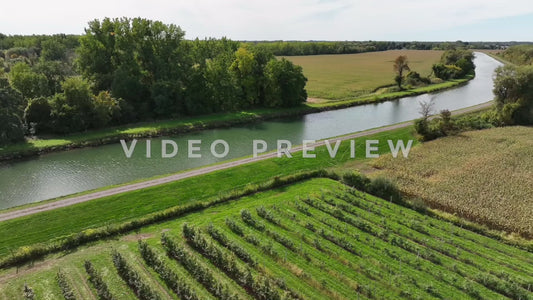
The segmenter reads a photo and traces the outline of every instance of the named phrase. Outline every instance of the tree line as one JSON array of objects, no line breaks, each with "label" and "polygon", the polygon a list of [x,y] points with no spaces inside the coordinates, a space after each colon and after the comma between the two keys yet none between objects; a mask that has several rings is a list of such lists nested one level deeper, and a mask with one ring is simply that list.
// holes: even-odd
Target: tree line
[{"label": "tree line", "polygon": [[257,41],[253,42],[245,42],[268,50],[278,56],[316,55],[325,54],[351,54],[367,52],[408,49],[411,50],[440,50],[463,49],[500,49],[514,43],[502,42],[465,42],[461,41],[449,42],[421,42],[415,41],[411,42],[399,41]]},{"label": "tree line", "polygon": [[3,51],[0,66],[0,144],[21,141],[26,133],[33,134],[56,133],[62,134],[146,120],[178,117],[265,107],[292,107],[300,104],[308,98],[305,89],[306,80],[301,68],[282,58],[278,59],[266,49],[226,39],[184,40],[184,30],[175,25],[139,18],[107,19],[90,21],[84,33],[75,44],[70,36],[60,36],[48,38],[33,37],[27,47],[20,47],[21,40],[13,39],[16,47]]}]

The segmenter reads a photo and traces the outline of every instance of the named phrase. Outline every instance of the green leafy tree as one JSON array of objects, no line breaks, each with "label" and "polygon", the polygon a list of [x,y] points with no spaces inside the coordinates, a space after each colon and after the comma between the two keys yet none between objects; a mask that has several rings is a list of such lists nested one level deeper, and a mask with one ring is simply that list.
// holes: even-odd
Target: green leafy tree
[{"label": "green leafy tree", "polygon": [[230,68],[235,77],[240,90],[240,97],[242,100],[243,107],[252,107],[258,105],[259,98],[255,75],[253,74],[256,68],[256,63],[254,54],[245,47],[240,47],[235,54],[235,59]]},{"label": "green leafy tree", "polygon": [[15,64],[11,69],[9,73],[9,80],[12,86],[22,94],[24,98],[32,98],[42,96],[49,96],[50,92],[48,88],[48,83],[47,79],[44,75],[36,73],[25,63],[20,62]]},{"label": "green leafy tree", "polygon": [[0,145],[4,145],[9,143],[21,141],[24,139],[24,128],[22,120],[22,113],[25,102],[20,94],[15,90],[11,88],[5,79],[0,79]]},{"label": "green leafy tree", "polygon": [[409,72],[410,70],[409,66],[408,65],[408,61],[407,56],[398,56],[395,60],[394,62],[393,69],[396,74],[395,81],[400,89],[402,89],[402,84],[404,80],[404,72]]},{"label": "green leafy tree", "polygon": [[39,97],[30,100],[24,112],[24,118],[26,122],[33,131],[34,135],[35,134],[51,131],[52,127],[51,120],[52,122],[51,116],[52,108],[47,98],[43,97]]},{"label": "green leafy tree", "polygon": [[266,96],[266,106],[275,107],[291,107],[296,106],[306,101],[307,97],[307,93],[305,87],[307,79],[303,74],[302,67],[295,65],[291,62],[283,58],[278,60],[274,59],[270,60],[266,66],[265,74],[268,79],[268,88],[269,90]]},{"label": "green leafy tree", "polygon": [[495,103],[501,122],[508,125],[517,124],[526,125],[533,124],[533,66],[519,67],[508,65],[497,69],[494,84]]},{"label": "green leafy tree", "polygon": [[[97,90],[110,90],[114,97],[121,98],[130,104],[139,114],[140,118],[153,117],[152,111],[157,108],[159,114],[164,111],[164,117],[182,111],[170,111],[166,109],[168,103],[176,99],[166,97],[174,89],[179,89],[188,64],[181,43],[185,34],[178,26],[165,24],[161,22],[138,18],[131,19],[127,18],[115,19],[106,18],[101,21],[97,20],[91,21],[80,41],[77,63],[82,74],[94,82]],[[155,105],[155,97],[161,105]],[[161,83],[154,87],[157,82],[167,82]]]},{"label": "green leafy tree", "polygon": [[121,104],[119,99],[113,98],[109,92],[105,91],[101,91],[94,99],[94,116],[92,128],[104,127],[109,124],[117,123],[120,119],[122,115],[121,110]]},{"label": "green leafy tree", "polygon": [[68,77],[74,75],[74,74],[69,65],[63,62],[59,61],[49,61],[41,60],[35,65],[34,70],[36,73],[44,75],[46,77],[48,88],[51,94],[53,94],[61,92],[61,83]]},{"label": "green leafy tree", "polygon": [[89,83],[79,77],[70,77],[62,85],[63,93],[57,94],[54,96],[51,102],[52,110],[52,117],[54,124],[54,132],[63,133],[82,131],[88,129],[95,123],[93,114],[94,110],[93,96],[91,91],[91,87]]},{"label": "green leafy tree", "polygon": [[60,39],[56,38],[52,38],[41,42],[41,50],[40,59],[48,61],[60,61],[66,59],[67,49]]}]

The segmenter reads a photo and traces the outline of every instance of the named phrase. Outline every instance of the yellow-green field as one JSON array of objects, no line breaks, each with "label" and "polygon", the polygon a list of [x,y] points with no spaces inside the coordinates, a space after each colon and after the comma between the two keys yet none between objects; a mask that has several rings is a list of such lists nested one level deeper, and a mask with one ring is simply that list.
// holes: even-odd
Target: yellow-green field
[{"label": "yellow-green field", "polygon": [[285,57],[294,63],[303,67],[304,74],[308,79],[307,86],[307,90],[310,97],[330,99],[341,99],[359,96],[370,93],[379,87],[394,84],[393,62],[399,55],[407,55],[411,70],[416,71],[423,76],[428,76],[431,72],[431,66],[439,60],[444,51],[406,50],[392,50],[390,51],[364,53],[356,54],[334,55],[297,56]]},{"label": "yellow-green field", "polygon": [[426,143],[411,150],[408,160],[399,160],[384,156],[374,163],[386,175],[396,179],[403,192],[422,199],[434,207],[455,213],[476,222],[487,224],[491,227],[520,233],[533,238],[533,127],[506,127],[465,133],[455,137],[449,137]]}]

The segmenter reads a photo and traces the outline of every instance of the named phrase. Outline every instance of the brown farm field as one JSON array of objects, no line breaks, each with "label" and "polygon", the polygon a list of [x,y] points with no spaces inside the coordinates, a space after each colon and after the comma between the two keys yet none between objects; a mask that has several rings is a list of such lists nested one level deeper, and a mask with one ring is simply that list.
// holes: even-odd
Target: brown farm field
[{"label": "brown farm field", "polygon": [[431,66],[439,60],[444,51],[420,50],[390,50],[392,51],[375,52],[355,54],[332,55],[296,56],[284,57],[294,63],[303,67],[304,74],[308,79],[307,90],[310,97],[330,99],[344,99],[369,94],[379,87],[394,84],[393,62],[399,55],[406,55],[408,59],[411,70],[416,71],[423,76],[428,76],[431,72]]},{"label": "brown farm field", "polygon": [[426,143],[412,150],[407,160],[393,159],[389,156],[383,156],[372,164],[380,170],[376,173],[396,179],[402,191],[414,198],[422,199],[431,206],[489,226],[493,228],[518,233],[529,238],[533,237],[533,128],[516,126],[463,133],[458,136],[444,138]]}]

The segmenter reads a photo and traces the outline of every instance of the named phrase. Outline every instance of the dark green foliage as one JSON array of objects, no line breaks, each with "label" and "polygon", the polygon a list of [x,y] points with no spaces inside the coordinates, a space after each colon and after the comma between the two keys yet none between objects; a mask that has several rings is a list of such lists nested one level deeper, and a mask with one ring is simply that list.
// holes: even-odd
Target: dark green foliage
[{"label": "dark green foliage", "polygon": [[432,69],[434,75],[438,78],[445,80],[460,78],[462,78],[470,74],[474,74],[475,66],[473,62],[474,56],[473,52],[469,50],[460,50],[455,49],[451,50],[448,50],[443,53],[441,57],[440,63],[433,65]]},{"label": "dark green foliage", "polygon": [[30,100],[24,112],[24,118],[34,132],[33,133],[35,134],[50,131],[52,126],[51,121],[51,114],[52,108],[47,98],[41,97]]},{"label": "dark green foliage", "polygon": [[38,73],[34,72],[29,65],[23,62],[19,62],[14,65],[11,69],[8,75],[9,80],[12,86],[22,94],[24,98],[32,98],[42,96],[49,96],[50,92],[47,79],[45,75]]},{"label": "dark green foliage", "polygon": [[61,290],[63,296],[65,300],[75,300],[76,298],[74,294],[74,292],[72,288],[68,282],[66,277],[64,273],[59,270],[56,275],[56,279],[59,286]]},{"label": "dark green foliage", "polygon": [[278,56],[313,55],[328,54],[345,54],[404,49],[421,50],[442,50],[453,49],[458,47],[472,49],[498,49],[503,45],[508,45],[508,43],[502,43],[470,42],[466,43],[462,42],[409,42],[387,41],[323,41],[319,42],[309,41],[284,41],[262,42],[248,42],[248,43],[267,50]]},{"label": "dark green foliage", "polygon": [[291,62],[283,58],[279,60],[273,59],[269,61],[265,68],[265,75],[268,81],[266,89],[267,93],[265,98],[265,106],[272,107],[291,107],[296,106],[306,101],[307,97],[307,93],[305,87],[307,79],[303,74],[302,67],[295,65]]},{"label": "dark green foliage", "polygon": [[24,129],[22,121],[22,115],[25,102],[20,94],[8,85],[7,80],[0,78],[0,145],[4,145],[8,143],[18,142],[24,140]]},{"label": "dark green foliage", "polygon": [[495,101],[499,119],[502,124],[509,125],[515,124],[524,125],[528,125],[533,124],[533,66],[527,66],[517,67],[507,65],[496,70],[496,76],[494,86]]},{"label": "dark green foliage", "polygon": [[98,299],[103,300],[111,300],[115,299],[109,290],[107,285],[103,280],[101,276],[90,261],[85,261],[84,266],[86,271],[89,276],[88,280],[93,286],[96,289],[97,293]]},{"label": "dark green foliage", "polygon": [[472,130],[477,130],[491,128],[499,125],[502,123],[500,118],[494,110],[487,111],[487,112],[468,114],[456,117],[452,117],[449,111],[443,109],[440,114],[431,119],[427,118],[422,118],[415,120],[414,125],[415,130],[420,136],[420,140],[427,141],[450,135],[455,135],[461,132]]},{"label": "dark green foliage", "polygon": [[249,210],[243,209],[241,212],[241,217],[244,222],[254,228],[260,231],[264,231],[265,230],[265,226],[262,222],[255,220]]},{"label": "dark green foliage", "polygon": [[67,52],[67,47],[63,44],[59,38],[51,38],[53,39],[48,39],[42,42],[41,43],[41,51],[40,55],[41,59],[45,60],[54,61],[58,61],[65,60]]},{"label": "dark green foliage", "polygon": [[145,283],[143,281],[139,274],[130,266],[126,260],[120,253],[115,251],[112,255],[113,263],[117,271],[120,276],[132,290],[135,294],[140,300],[157,300],[162,298]]},{"label": "dark green foliage", "polygon": [[305,83],[301,68],[285,60],[278,61],[271,53],[261,48],[242,46],[226,39],[185,41],[183,31],[178,27],[140,18],[130,18],[112,19],[106,18],[101,21],[97,20],[91,21],[85,35],[80,38],[81,46],[78,50],[78,66],[84,76],[95,82],[95,90],[109,90],[114,97],[123,99],[137,112],[136,119],[145,119],[155,117],[174,117],[260,107],[288,107],[297,105],[306,100],[307,96],[304,89]]},{"label": "dark green foliage", "polygon": [[236,234],[240,236],[244,236],[244,234],[243,230],[234,220],[230,218],[226,218],[225,222],[228,227]]},{"label": "dark green foliage", "polygon": [[363,174],[360,173],[356,171],[351,171],[353,172],[348,172],[343,174],[342,177],[342,182],[347,185],[358,190],[365,191],[367,190],[369,183],[370,185],[371,180]]},{"label": "dark green foliage", "polygon": [[445,80],[454,79],[454,78],[458,78],[462,71],[460,68],[454,65],[445,65],[440,63],[438,64],[434,64],[432,67],[433,74],[438,78]]},{"label": "dark green foliage", "polygon": [[93,123],[94,102],[89,82],[78,77],[72,77],[63,82],[62,85],[63,93],[57,94],[53,97],[51,101],[53,125],[53,131],[60,133],[64,133],[82,131],[90,128]]},{"label": "dark green foliage", "polygon": [[257,215],[264,219],[272,223],[277,225],[281,225],[281,223],[279,219],[275,217],[275,216],[271,211],[267,210],[264,206],[261,206],[256,208]]},{"label": "dark green foliage", "polygon": [[431,81],[429,78],[425,77],[421,77],[419,73],[415,71],[410,71],[406,76],[405,81],[407,84],[413,86],[426,85],[431,83]]},{"label": "dark green foliage", "polygon": [[199,299],[195,292],[188,284],[183,278],[181,278],[164,263],[158,256],[155,251],[151,248],[144,242],[139,240],[139,247],[140,253],[147,265],[149,265],[161,278],[164,281],[168,288],[172,290],[180,299],[184,299],[191,300]]},{"label": "dark green foliage", "polygon": [[395,202],[400,202],[402,198],[400,192],[397,187],[394,183],[387,179],[382,177],[378,177],[371,182],[368,187],[368,192],[373,195],[383,199],[388,200]]}]

